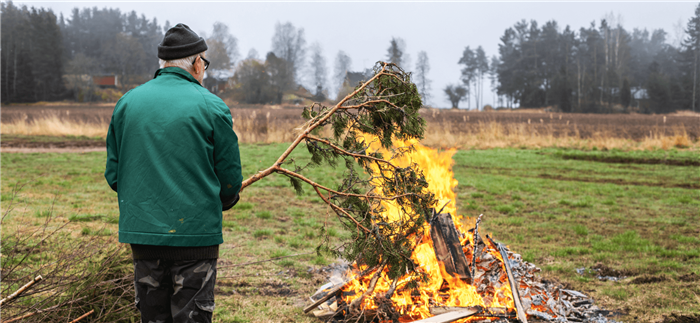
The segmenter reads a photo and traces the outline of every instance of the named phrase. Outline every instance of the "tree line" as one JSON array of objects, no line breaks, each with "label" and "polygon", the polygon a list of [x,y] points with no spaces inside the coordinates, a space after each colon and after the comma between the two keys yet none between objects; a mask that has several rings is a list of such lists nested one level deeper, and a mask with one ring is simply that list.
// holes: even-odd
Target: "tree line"
[{"label": "tree line", "polygon": [[[622,17],[610,15],[576,31],[570,27],[560,28],[555,20],[540,26],[536,21],[519,21],[501,35],[497,55],[488,56],[481,46],[474,48],[466,47],[457,63],[461,71],[460,83],[449,85],[442,90],[455,109],[464,101],[468,108],[482,108],[488,102],[497,107],[554,107],[564,112],[587,112],[600,113],[630,111],[649,113],[663,113],[679,110],[696,110],[698,105],[698,56],[700,52],[700,5],[686,26],[679,25],[674,38],[683,40],[670,44],[668,33],[661,29],[651,31],[636,29],[630,31],[622,28]],[[156,18],[150,19],[135,12],[123,13],[118,9],[74,8],[68,17],[57,16],[50,10],[14,6],[13,2],[2,2],[2,37],[1,70],[2,102],[27,102],[69,99],[88,101],[99,99],[95,85],[85,75],[118,75],[122,90],[147,81],[158,67],[156,47],[171,24],[167,20],[161,27]],[[289,22],[277,22],[271,41],[271,51],[262,57],[253,48],[241,59],[236,38],[223,22],[214,22],[211,35],[202,34],[209,46],[208,55],[212,62],[205,82],[227,82],[227,95],[239,102],[278,104],[285,100],[285,94],[304,88],[316,100],[334,99],[348,91],[359,80],[350,76],[367,75],[368,71],[351,72],[352,60],[342,49],[336,54],[331,71],[318,41],[307,45],[304,29]],[[426,51],[419,51],[414,66],[403,38],[391,37],[385,56],[377,59],[389,61],[409,70],[425,103],[431,101],[430,63]]]},{"label": "tree line", "polygon": [[483,85],[485,79],[490,79],[491,89],[498,96],[492,100],[500,107],[555,107],[564,112],[602,113],[632,111],[647,113],[666,113],[678,110],[698,110],[698,56],[700,52],[700,5],[694,15],[683,29],[679,22],[675,45],[668,42],[668,33],[662,29],[650,31],[635,28],[630,31],[622,28],[622,17],[610,14],[602,19],[576,31],[567,26],[561,30],[556,21],[550,21],[541,26],[535,21],[521,21],[508,28],[500,38],[498,54],[488,58],[480,46],[475,50],[466,47],[459,62],[461,66],[461,84],[450,84],[442,90],[455,108],[463,101],[471,102],[470,96],[474,96],[477,108],[483,106]]}]

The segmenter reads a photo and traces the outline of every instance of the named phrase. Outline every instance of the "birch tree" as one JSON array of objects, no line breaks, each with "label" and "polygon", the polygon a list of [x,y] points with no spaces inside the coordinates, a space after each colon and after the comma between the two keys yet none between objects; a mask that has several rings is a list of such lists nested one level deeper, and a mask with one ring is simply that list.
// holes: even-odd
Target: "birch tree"
[{"label": "birch tree", "polygon": [[427,78],[427,73],[428,74],[430,70],[430,66],[428,57],[426,51],[422,51],[418,53],[415,73],[416,73],[415,79],[418,90],[420,94],[423,99],[423,104],[427,105],[430,98],[430,94],[431,86],[432,81]]}]

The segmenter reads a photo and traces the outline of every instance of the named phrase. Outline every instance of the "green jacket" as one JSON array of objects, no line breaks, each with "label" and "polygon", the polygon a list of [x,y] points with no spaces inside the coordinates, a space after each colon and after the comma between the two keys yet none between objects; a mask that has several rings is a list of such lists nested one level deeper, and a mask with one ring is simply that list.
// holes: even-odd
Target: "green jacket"
[{"label": "green jacket", "polygon": [[110,187],[118,193],[120,215],[119,220],[119,241],[124,243],[165,246],[186,246],[191,247],[210,246],[223,243],[222,232],[222,202],[237,200],[242,180],[241,167],[237,136],[232,129],[232,118],[229,109],[222,100],[205,89],[185,70],[175,67],[168,67],[157,71],[154,79],[126,93],[115,106],[106,141],[108,152],[105,177]]}]

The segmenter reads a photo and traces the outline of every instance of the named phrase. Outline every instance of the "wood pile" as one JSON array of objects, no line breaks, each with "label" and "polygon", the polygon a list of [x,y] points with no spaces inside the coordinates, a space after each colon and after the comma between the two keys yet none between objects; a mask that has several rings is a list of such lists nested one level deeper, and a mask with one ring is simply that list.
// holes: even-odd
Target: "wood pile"
[{"label": "wood pile", "polygon": [[[459,244],[464,235],[456,229],[451,214],[433,214],[431,222],[430,237],[433,242],[436,257],[444,265],[447,272],[474,286],[483,299],[485,304],[502,303],[512,300],[513,308],[472,306],[464,307],[430,306],[431,317],[414,321],[418,323],[443,323],[472,318],[469,322],[592,322],[599,323],[616,322],[604,316],[609,313],[595,306],[593,299],[582,293],[572,290],[565,289],[559,284],[542,279],[537,274],[541,269],[523,259],[520,255],[509,250],[506,246],[495,241],[490,236],[480,237],[478,232],[479,218],[475,227],[467,232],[474,235],[474,246]],[[396,315],[393,317],[377,315],[378,309],[362,311],[364,318],[356,317],[345,317],[350,312],[342,310],[347,307],[343,300],[344,293],[342,289],[348,282],[373,272],[373,268],[365,271],[354,277],[347,277],[343,280],[335,279],[335,283],[326,284],[310,298],[313,303],[305,308],[305,312],[313,311],[314,315],[329,322],[363,321],[368,322],[398,322]],[[508,291],[507,287],[513,291],[512,296]],[[493,300],[494,294],[499,300]]]}]

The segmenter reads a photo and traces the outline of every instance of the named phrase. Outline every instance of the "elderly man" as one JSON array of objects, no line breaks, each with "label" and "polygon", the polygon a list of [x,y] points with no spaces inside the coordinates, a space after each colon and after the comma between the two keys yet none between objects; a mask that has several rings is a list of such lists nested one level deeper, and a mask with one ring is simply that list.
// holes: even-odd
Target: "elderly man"
[{"label": "elderly man", "polygon": [[154,79],[126,93],[115,106],[106,142],[108,154],[105,177],[111,188],[118,193],[119,211],[119,242],[131,244],[135,273],[136,305],[141,313],[142,322],[211,322],[214,307],[214,289],[219,246],[222,242],[222,210],[228,210],[237,202],[242,180],[237,136],[232,129],[232,117],[225,103],[202,86],[204,74],[209,64],[205,52],[208,48],[205,41],[184,24],[178,24],[167,31],[157,50],[161,68],[155,73]]}]

